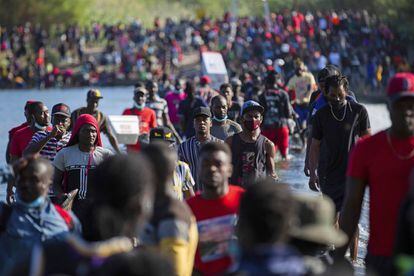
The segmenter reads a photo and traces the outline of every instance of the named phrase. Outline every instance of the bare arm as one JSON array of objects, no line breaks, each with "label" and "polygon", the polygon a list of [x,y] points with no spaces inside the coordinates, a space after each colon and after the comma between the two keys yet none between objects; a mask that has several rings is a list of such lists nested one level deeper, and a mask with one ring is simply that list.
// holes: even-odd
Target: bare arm
[{"label": "bare arm", "polygon": [[309,124],[307,133],[308,133],[307,137],[305,153],[305,158],[304,171],[305,175],[309,177],[310,175],[309,158],[309,154],[312,142],[312,134],[311,136],[312,130],[312,125]]},{"label": "bare arm", "polygon": [[274,159],[275,159],[276,154],[274,145],[271,141],[267,139],[265,143],[266,155],[266,163],[267,175],[271,177],[276,180],[278,179],[278,176],[276,172]]},{"label": "bare arm", "polygon": [[118,143],[116,138],[111,131],[108,131],[107,133],[108,139],[110,143],[113,148],[117,153],[121,153],[119,147]]},{"label": "bare arm", "polygon": [[183,191],[184,197],[184,199],[187,199],[192,197],[195,196],[195,193],[192,187],[188,187],[188,190]]},{"label": "bare arm", "polygon": [[319,191],[319,180],[317,175],[318,161],[319,163],[320,147],[321,141],[314,138],[313,138],[311,142],[311,144],[309,152],[309,169],[310,173],[309,188],[314,191]]},{"label": "bare arm", "polygon": [[[347,188],[345,200],[340,215],[339,223],[339,227],[346,233],[350,242],[357,228],[360,216],[362,205],[366,184],[363,180],[350,177],[348,177],[347,182]],[[344,246],[335,250],[335,258],[342,258],[345,254],[346,250],[349,246],[349,242]]]},{"label": "bare arm", "polygon": [[52,131],[49,133],[43,138],[38,141],[34,142],[36,141],[32,140],[23,152],[24,157],[26,155],[39,153],[47,143],[49,140],[59,135],[63,135],[63,131],[62,131],[56,126],[54,126]]},{"label": "bare arm", "polygon": [[10,141],[9,139],[6,149],[6,154],[5,159],[6,157],[6,163],[8,164],[12,163],[10,161]]}]

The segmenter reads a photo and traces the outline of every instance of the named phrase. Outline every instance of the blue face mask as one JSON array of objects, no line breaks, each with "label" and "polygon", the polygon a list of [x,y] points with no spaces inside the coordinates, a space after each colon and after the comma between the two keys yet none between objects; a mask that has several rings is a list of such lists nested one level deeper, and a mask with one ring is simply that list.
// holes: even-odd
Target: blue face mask
[{"label": "blue face mask", "polygon": [[140,105],[135,102],[134,103],[134,107],[138,109],[138,110],[142,110],[145,106],[145,103],[144,103],[141,105]]},{"label": "blue face mask", "polygon": [[43,205],[45,201],[45,197],[44,196],[40,196],[31,202],[27,203],[28,202],[25,202],[18,197],[18,194],[16,194],[16,201],[23,205],[24,206],[28,208],[37,208]]},{"label": "blue face mask", "polygon": [[226,115],[225,117],[221,118],[221,119],[214,116],[213,119],[214,120],[218,122],[223,122],[227,120],[228,116]]}]

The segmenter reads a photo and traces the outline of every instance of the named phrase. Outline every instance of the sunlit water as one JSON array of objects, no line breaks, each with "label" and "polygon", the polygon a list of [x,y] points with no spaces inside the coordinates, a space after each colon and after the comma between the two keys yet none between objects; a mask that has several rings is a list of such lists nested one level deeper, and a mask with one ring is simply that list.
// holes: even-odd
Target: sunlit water
[{"label": "sunlit water", "polygon": [[[0,91],[0,164],[4,165],[5,161],[4,157],[8,138],[8,130],[24,121],[23,108],[25,102],[31,99],[43,101],[48,106],[50,110],[54,104],[61,102],[68,104],[73,110],[79,107],[84,106],[86,98],[86,89],[74,88],[76,89],[52,89],[44,91],[32,90],[8,90]],[[304,154],[292,152],[293,158],[289,162],[278,162],[278,172],[282,181],[288,183],[295,192],[304,193],[315,193],[309,190],[308,185],[308,178],[304,175],[303,170]],[[132,106],[132,87],[101,88],[104,99],[100,103],[100,110],[108,115],[116,115],[121,114],[124,109]],[[385,104],[366,104],[370,118],[373,134],[388,127],[390,124],[388,113]],[[365,254],[365,250],[368,237],[368,229],[367,200],[364,200],[364,212],[361,218],[360,225],[361,228],[359,257],[362,258]],[[5,184],[0,187],[0,200],[4,200],[5,196]],[[104,137],[104,145],[110,146],[106,137]]]}]

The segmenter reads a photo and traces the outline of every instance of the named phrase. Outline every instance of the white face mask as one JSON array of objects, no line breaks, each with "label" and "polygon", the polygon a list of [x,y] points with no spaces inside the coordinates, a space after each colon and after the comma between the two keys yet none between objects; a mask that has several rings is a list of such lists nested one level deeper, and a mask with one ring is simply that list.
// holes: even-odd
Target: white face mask
[{"label": "white face mask", "polygon": [[36,129],[45,130],[47,127],[48,126],[44,126],[37,123],[35,118],[36,117],[32,116],[32,121],[33,119],[34,126]]},{"label": "white face mask", "polygon": [[213,119],[214,120],[218,122],[223,122],[227,120],[228,116],[227,115],[223,118],[218,118],[214,116]]},{"label": "white face mask", "polygon": [[144,103],[141,105],[137,104],[134,100],[134,107],[138,109],[139,110],[141,110],[145,107],[145,103]]}]

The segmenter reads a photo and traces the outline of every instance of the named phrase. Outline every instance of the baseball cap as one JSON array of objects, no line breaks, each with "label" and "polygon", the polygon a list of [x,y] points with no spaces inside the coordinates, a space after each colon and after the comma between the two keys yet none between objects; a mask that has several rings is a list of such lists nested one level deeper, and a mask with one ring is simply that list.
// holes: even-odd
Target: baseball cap
[{"label": "baseball cap", "polygon": [[339,68],[334,65],[328,65],[322,69],[318,72],[317,78],[318,82],[323,82],[329,77],[333,76],[337,76],[341,75]]},{"label": "baseball cap", "polygon": [[258,103],[252,100],[249,100],[244,103],[241,110],[241,115],[242,115],[251,110],[257,110],[261,113],[263,114],[265,108]]},{"label": "baseball cap", "polygon": [[165,141],[172,142],[176,142],[175,136],[174,135],[170,128],[166,127],[159,127],[151,129],[150,134],[150,141],[160,140]]},{"label": "baseball cap", "polygon": [[71,114],[69,106],[63,103],[59,103],[55,105],[54,105],[52,109],[52,115],[62,115],[66,117],[71,117]]},{"label": "baseball cap", "polygon": [[144,87],[140,86],[139,87],[135,87],[134,91],[134,95],[135,94],[139,93],[148,94],[148,92]]},{"label": "baseball cap", "polygon": [[392,101],[394,101],[403,97],[414,97],[414,74],[407,72],[402,72],[394,75],[391,79],[388,84],[387,93],[388,98]]},{"label": "baseball cap", "polygon": [[100,91],[97,89],[90,89],[87,93],[87,98],[92,98],[101,99],[103,98]]},{"label": "baseball cap", "polygon": [[200,84],[203,85],[211,83],[211,80],[209,76],[205,75],[201,77],[200,80]]},{"label": "baseball cap", "polygon": [[329,198],[302,194],[296,194],[294,197],[297,203],[297,220],[291,228],[289,235],[294,238],[306,241],[327,245],[333,245],[337,247],[343,246],[347,241],[348,239],[346,235],[342,230],[336,229],[334,225],[335,215],[335,208],[333,202]]},{"label": "baseball cap", "polygon": [[202,107],[204,106],[200,107],[197,107],[193,112],[193,118],[195,118],[199,116],[205,116],[209,117],[213,116],[211,114],[210,108],[206,107]]}]

